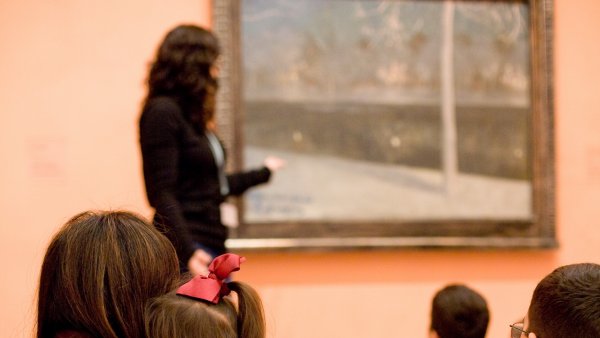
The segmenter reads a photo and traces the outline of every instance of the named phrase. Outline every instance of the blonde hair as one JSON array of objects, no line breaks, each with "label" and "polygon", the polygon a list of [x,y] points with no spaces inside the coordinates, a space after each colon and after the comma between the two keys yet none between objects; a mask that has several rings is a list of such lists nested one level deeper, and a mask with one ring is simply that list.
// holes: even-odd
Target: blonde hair
[{"label": "blonde hair", "polygon": [[145,324],[147,337],[156,338],[264,338],[266,334],[266,326],[262,303],[257,292],[247,284],[239,282],[228,282],[227,287],[238,295],[238,310],[234,303],[223,297],[217,304],[178,295],[174,292],[155,298],[148,303],[145,313]]},{"label": "blonde hair", "polygon": [[132,338],[145,337],[143,316],[144,306],[148,299],[164,294],[176,286],[179,280],[178,260],[174,249],[169,240],[141,217],[127,211],[89,211],[73,216],[53,238],[47,250],[41,270],[38,299],[37,337],[54,337],[59,331],[70,330],[84,331],[94,337],[115,338]]}]

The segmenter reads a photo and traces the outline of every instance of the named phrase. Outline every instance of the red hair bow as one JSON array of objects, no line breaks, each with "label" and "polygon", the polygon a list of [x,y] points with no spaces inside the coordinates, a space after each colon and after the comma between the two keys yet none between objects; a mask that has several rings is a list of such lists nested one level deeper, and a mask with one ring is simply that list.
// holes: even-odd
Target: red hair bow
[{"label": "red hair bow", "polygon": [[197,276],[177,289],[177,295],[187,296],[192,298],[204,300],[217,304],[222,296],[228,295],[230,291],[225,282],[231,273],[240,269],[240,264],[246,260],[244,257],[234,254],[228,253],[217,257],[211,262],[208,268],[210,272],[208,276]]}]

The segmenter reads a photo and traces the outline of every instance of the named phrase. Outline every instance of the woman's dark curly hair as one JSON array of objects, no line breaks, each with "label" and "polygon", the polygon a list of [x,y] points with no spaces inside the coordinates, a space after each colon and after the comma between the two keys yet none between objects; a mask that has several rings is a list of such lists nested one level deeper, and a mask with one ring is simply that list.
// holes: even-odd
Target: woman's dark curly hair
[{"label": "woman's dark curly hair", "polygon": [[148,85],[148,93],[144,105],[148,104],[150,99],[160,96],[168,96],[177,100],[187,118],[197,127],[203,130],[207,122],[214,117],[216,91],[218,86],[217,79],[211,75],[211,70],[220,53],[218,41],[213,33],[203,28],[193,25],[180,25],[171,30],[165,37],[158,49],[155,58],[152,63],[147,81]]}]

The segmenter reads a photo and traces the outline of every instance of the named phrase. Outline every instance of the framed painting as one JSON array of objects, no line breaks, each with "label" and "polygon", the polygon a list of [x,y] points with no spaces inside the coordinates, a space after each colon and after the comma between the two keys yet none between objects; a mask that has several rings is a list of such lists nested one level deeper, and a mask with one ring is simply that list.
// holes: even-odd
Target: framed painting
[{"label": "framed painting", "polygon": [[266,185],[250,191],[237,201],[239,223],[227,244],[231,249],[300,249],[422,247],[555,248],[552,64],[552,2],[541,0],[469,1],[439,0],[214,0],[213,5],[213,28],[221,42],[223,54],[217,110],[220,133],[230,153],[230,170],[258,166],[268,154],[283,158],[288,164]]}]

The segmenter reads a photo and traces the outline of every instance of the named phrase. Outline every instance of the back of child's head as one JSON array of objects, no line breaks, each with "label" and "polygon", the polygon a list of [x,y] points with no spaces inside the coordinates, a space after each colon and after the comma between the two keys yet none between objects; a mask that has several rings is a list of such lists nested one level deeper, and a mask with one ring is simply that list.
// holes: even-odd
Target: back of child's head
[{"label": "back of child's head", "polygon": [[431,317],[431,330],[435,332],[439,338],[484,338],[486,333],[489,320],[489,313],[486,301],[479,293],[463,285],[449,285],[436,293],[432,302]]},{"label": "back of child's head", "polygon": [[149,303],[146,309],[146,329],[148,337],[161,338],[236,338],[236,318],[235,307],[228,300],[224,300],[217,305],[211,306],[204,302],[191,299],[171,293],[171,294],[156,298]]},{"label": "back of child's head", "polygon": [[562,266],[556,269],[539,282],[533,294],[528,312],[529,326],[528,330],[534,332],[537,337],[545,338],[566,337],[600,337],[600,265],[592,263],[581,263]]},{"label": "back of child's head", "polygon": [[61,332],[75,330],[93,337],[114,338],[119,337],[144,338],[144,306],[147,300],[169,292],[180,280],[176,253],[169,240],[141,217],[130,212],[120,211],[89,211],[77,215],[67,222],[53,238],[44,257],[40,278],[38,300],[37,337],[53,337]]},{"label": "back of child's head", "polygon": [[[147,337],[158,338],[264,338],[266,334],[266,328],[262,303],[258,294],[253,288],[243,282],[225,282],[230,272],[238,269],[243,258],[233,254],[226,254],[216,258],[208,269],[212,272],[209,276],[199,276],[195,277],[183,285],[176,291],[154,299],[147,305],[145,315]],[[228,272],[220,273],[217,265],[226,261],[238,260],[236,269],[225,268]]]}]

